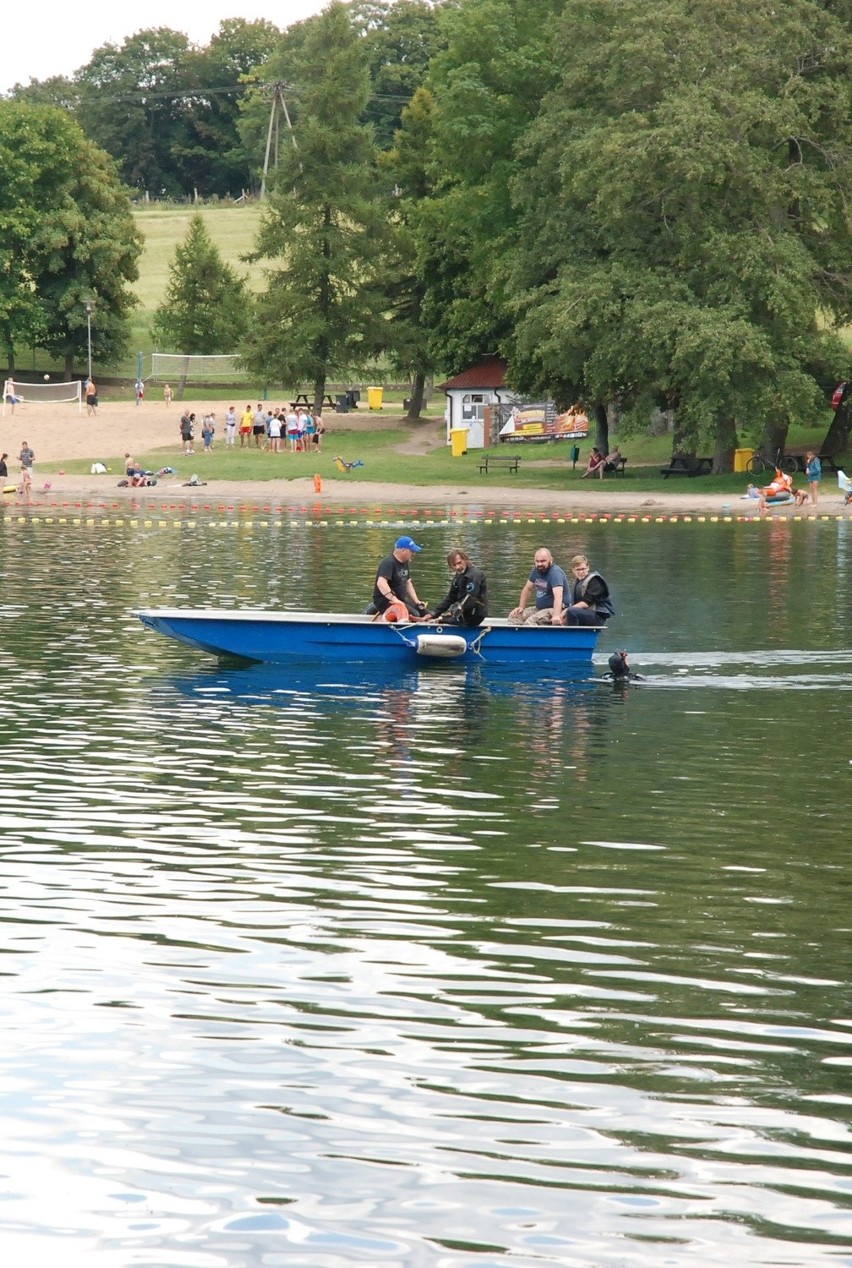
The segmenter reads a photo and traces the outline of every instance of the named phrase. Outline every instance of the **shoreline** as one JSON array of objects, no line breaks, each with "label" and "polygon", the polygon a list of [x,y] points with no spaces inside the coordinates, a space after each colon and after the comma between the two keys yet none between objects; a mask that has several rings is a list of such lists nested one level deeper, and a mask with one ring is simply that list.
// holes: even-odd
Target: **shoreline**
[{"label": "shoreline", "polygon": [[[348,506],[362,513],[366,506],[385,516],[393,511],[414,518],[416,512],[460,513],[478,518],[510,518],[526,511],[558,518],[709,516],[731,519],[848,519],[852,513],[835,482],[824,480],[819,506],[798,508],[793,503],[772,507],[761,515],[756,501],[725,493],[704,493],[697,479],[683,482],[689,487],[668,492],[623,490],[617,477],[598,486],[552,491],[501,484],[469,491],[460,484],[418,485],[400,481],[382,483],[347,479],[323,480],[321,492],[315,491],[312,475],[261,481],[217,480],[191,487],[180,477],[165,476],[152,488],[119,488],[124,452],[156,454],[163,465],[179,463],[178,422],[182,406],[167,408],[162,401],[146,401],[142,405],[107,403],[93,416],[28,404],[2,418],[2,448],[9,452],[9,485],[18,485],[17,453],[26,437],[36,454],[31,501],[27,503],[16,493],[2,495],[2,506],[16,511],[57,510],[73,507],[155,510],[178,505],[197,511],[269,508],[293,508],[316,515],[339,513]],[[337,420],[330,414],[330,427],[355,433],[360,429],[399,425],[398,420],[364,414]],[[114,468],[101,476],[63,473],[61,463],[92,457]],[[196,411],[214,406],[220,421],[232,401],[186,405]],[[435,440],[425,429],[421,442],[427,446]],[[203,455],[194,464],[203,476]],[[42,472],[44,462],[60,470]]]}]

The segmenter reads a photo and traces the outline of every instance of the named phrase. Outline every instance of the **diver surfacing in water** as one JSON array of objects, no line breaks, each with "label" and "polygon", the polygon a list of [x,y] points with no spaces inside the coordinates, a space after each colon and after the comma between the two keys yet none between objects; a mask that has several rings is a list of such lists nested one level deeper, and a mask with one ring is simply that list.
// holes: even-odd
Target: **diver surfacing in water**
[{"label": "diver surfacing in water", "polygon": [[622,683],[642,681],[644,676],[631,669],[628,660],[628,653],[625,649],[612,653],[608,659],[609,672],[603,675],[604,680],[615,683]]}]

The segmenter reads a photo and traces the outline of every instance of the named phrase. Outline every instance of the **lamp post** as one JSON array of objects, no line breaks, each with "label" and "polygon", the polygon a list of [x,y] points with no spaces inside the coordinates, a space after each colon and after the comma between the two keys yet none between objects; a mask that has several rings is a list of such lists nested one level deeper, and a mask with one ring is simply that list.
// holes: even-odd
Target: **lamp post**
[{"label": "lamp post", "polygon": [[88,298],[85,302],[85,306],[87,318],[87,339],[88,361],[88,379],[92,380],[92,350],[91,327],[91,316],[94,306],[94,301]]}]

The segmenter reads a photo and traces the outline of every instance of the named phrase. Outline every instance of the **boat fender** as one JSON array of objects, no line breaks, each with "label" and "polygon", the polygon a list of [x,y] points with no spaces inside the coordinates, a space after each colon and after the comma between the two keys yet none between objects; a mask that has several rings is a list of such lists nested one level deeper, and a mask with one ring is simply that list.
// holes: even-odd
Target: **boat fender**
[{"label": "boat fender", "polygon": [[395,623],[407,621],[411,619],[407,608],[403,602],[392,602],[381,614],[382,621],[390,623]]},{"label": "boat fender", "polygon": [[415,640],[417,654],[424,656],[443,658],[453,658],[463,655],[467,650],[467,643],[463,636],[457,635],[435,634],[418,634]]}]

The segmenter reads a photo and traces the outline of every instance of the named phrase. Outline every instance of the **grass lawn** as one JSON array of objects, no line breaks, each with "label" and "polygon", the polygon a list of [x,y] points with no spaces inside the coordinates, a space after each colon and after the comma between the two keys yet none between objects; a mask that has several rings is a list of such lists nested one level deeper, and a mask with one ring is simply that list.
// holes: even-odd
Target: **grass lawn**
[{"label": "grass lawn", "polygon": [[[585,462],[572,469],[569,445],[504,447],[492,450],[474,450],[454,459],[448,447],[440,446],[424,454],[405,452],[420,428],[435,433],[435,421],[380,431],[348,431],[331,423],[321,454],[274,454],[255,449],[225,448],[220,430],[213,453],[204,455],[199,438],[195,455],[182,455],[177,446],[135,454],[137,460],[152,471],[169,464],[187,478],[194,472],[209,480],[259,481],[320,475],[324,481],[350,481],[403,482],[426,488],[435,485],[449,485],[461,491],[492,489],[504,485],[557,492],[574,487],[605,494],[613,487],[635,492],[674,492],[700,488],[703,493],[742,494],[750,477],[740,473],[718,476],[662,478],[659,467],[666,465],[672,448],[669,436],[632,438],[621,445],[629,460],[624,476],[581,480]],[[503,472],[489,475],[479,471],[480,458],[488,452],[521,456],[520,470],[516,474]],[[90,460],[65,461],[64,469],[75,474],[88,474]],[[342,473],[333,462],[336,455],[348,462],[363,461],[351,474]],[[807,444],[815,438],[805,434],[794,443]]]}]

